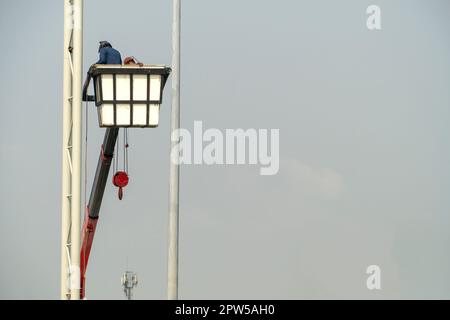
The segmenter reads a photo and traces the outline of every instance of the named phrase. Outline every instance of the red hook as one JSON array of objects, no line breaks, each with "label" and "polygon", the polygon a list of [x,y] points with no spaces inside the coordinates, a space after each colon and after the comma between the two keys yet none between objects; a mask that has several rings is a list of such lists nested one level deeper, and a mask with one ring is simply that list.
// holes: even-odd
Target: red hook
[{"label": "red hook", "polygon": [[119,188],[118,192],[118,196],[121,201],[123,197],[123,188],[126,187],[129,181],[129,177],[127,173],[123,171],[119,171],[115,173],[113,177],[113,185]]}]

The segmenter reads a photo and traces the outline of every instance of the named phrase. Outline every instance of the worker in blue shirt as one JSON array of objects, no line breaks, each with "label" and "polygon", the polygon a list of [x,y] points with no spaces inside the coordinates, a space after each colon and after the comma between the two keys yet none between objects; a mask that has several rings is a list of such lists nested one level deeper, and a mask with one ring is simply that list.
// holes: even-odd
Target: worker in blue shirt
[{"label": "worker in blue shirt", "polygon": [[113,48],[111,44],[107,41],[100,41],[99,50],[99,57],[100,55],[98,62],[95,64],[122,64],[122,60],[121,57],[120,52]]},{"label": "worker in blue shirt", "polygon": [[[121,65],[122,61],[120,52],[113,48],[111,44],[107,41],[100,41],[99,50],[99,59],[95,64],[112,64]],[[87,89],[89,85],[91,78],[91,74],[88,72],[83,88],[82,97],[83,101],[94,101],[93,96],[87,96]]]}]

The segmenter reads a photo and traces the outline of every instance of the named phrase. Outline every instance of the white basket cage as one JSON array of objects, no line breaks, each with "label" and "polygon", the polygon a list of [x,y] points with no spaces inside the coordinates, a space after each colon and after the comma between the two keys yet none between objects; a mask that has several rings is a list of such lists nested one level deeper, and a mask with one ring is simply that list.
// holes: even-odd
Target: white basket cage
[{"label": "white basket cage", "polygon": [[88,97],[86,93],[89,80],[85,84],[83,95],[84,100],[95,101],[98,111],[99,127],[138,127],[142,128],[149,127],[157,127],[159,123],[159,114],[163,96],[163,90],[166,82],[171,71],[169,67],[161,65],[145,65],[141,66],[135,65],[93,65],[89,71],[89,76],[94,79],[94,97]]}]

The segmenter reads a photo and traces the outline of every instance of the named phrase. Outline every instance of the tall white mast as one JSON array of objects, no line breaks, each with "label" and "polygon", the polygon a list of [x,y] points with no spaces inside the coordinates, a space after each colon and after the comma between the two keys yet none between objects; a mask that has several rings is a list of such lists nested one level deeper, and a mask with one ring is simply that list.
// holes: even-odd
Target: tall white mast
[{"label": "tall white mast", "polygon": [[73,124],[72,131],[72,160],[73,164],[72,181],[72,217],[71,222],[72,226],[71,233],[71,259],[73,271],[71,277],[72,288],[71,289],[71,300],[78,300],[80,297],[80,256],[81,216],[81,169],[82,157],[81,153],[82,137],[82,96],[83,50],[83,0],[74,0],[75,15],[74,15],[73,58],[73,71],[72,94],[73,98],[72,113],[72,120]]},{"label": "tall white mast", "polygon": [[72,91],[71,58],[71,53],[69,49],[72,45],[72,34],[73,30],[72,26],[73,20],[71,2],[70,0],[64,0],[64,59],[63,72],[64,76],[63,83],[63,111],[62,164],[62,184],[61,203],[62,207],[61,224],[61,285],[60,298],[64,300],[69,299],[68,283],[70,250],[70,227],[71,209],[70,205],[71,185],[71,141],[70,137],[72,113],[71,112],[72,105],[71,100]]},{"label": "tall white mast", "polygon": [[[168,300],[178,300],[178,247],[179,237],[178,233],[179,221],[179,161],[170,157],[170,171],[169,194],[169,230],[168,253]],[[179,144],[180,139],[178,132],[180,125],[180,61],[181,9],[181,0],[173,0],[173,16],[172,39],[172,48],[173,52],[172,59],[172,99],[171,122],[171,153]],[[175,157],[179,156],[179,152],[175,152]]]},{"label": "tall white mast", "polygon": [[63,104],[63,133],[62,168],[62,212],[61,221],[62,225],[61,240],[61,284],[60,299],[79,299],[80,295],[80,233],[81,211],[81,151],[82,129],[82,74],[83,64],[82,60],[83,44],[83,0],[64,0],[64,55]]}]

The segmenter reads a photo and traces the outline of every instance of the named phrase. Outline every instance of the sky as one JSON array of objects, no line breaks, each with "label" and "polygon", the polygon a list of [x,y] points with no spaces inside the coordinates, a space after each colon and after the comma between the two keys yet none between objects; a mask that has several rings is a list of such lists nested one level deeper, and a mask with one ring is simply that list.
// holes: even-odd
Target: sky
[{"label": "sky", "polygon": [[[187,299],[450,299],[450,149],[449,132],[450,110],[450,3],[446,0],[385,0],[219,1],[194,0],[182,2],[181,127],[193,131],[194,121],[202,121],[204,128],[231,129],[280,129],[280,171],[274,176],[261,176],[256,165],[185,165],[181,167],[180,194],[180,236],[179,297]],[[0,86],[0,150],[3,181],[0,186],[0,299],[59,299],[60,282],[63,40],[63,1],[52,1],[0,0],[0,35],[2,52]],[[167,295],[167,244],[170,134],[170,79],[165,90],[158,129],[130,129],[129,171],[131,180],[120,202],[116,190],[108,180],[87,274],[87,299],[125,299],[119,278],[126,269],[138,272],[139,282],[134,294],[136,299],[165,299]],[[98,58],[98,40],[108,40],[125,56],[134,56],[144,63],[171,65],[171,2],[164,0],[143,1],[85,0],[84,5],[84,73]],[[104,130],[99,128],[95,106],[83,106],[83,122],[87,122],[86,169],[87,192],[92,181]],[[366,8],[373,3],[381,8],[382,30],[368,30]],[[381,268],[381,290],[368,290],[366,268],[372,264]]]}]

